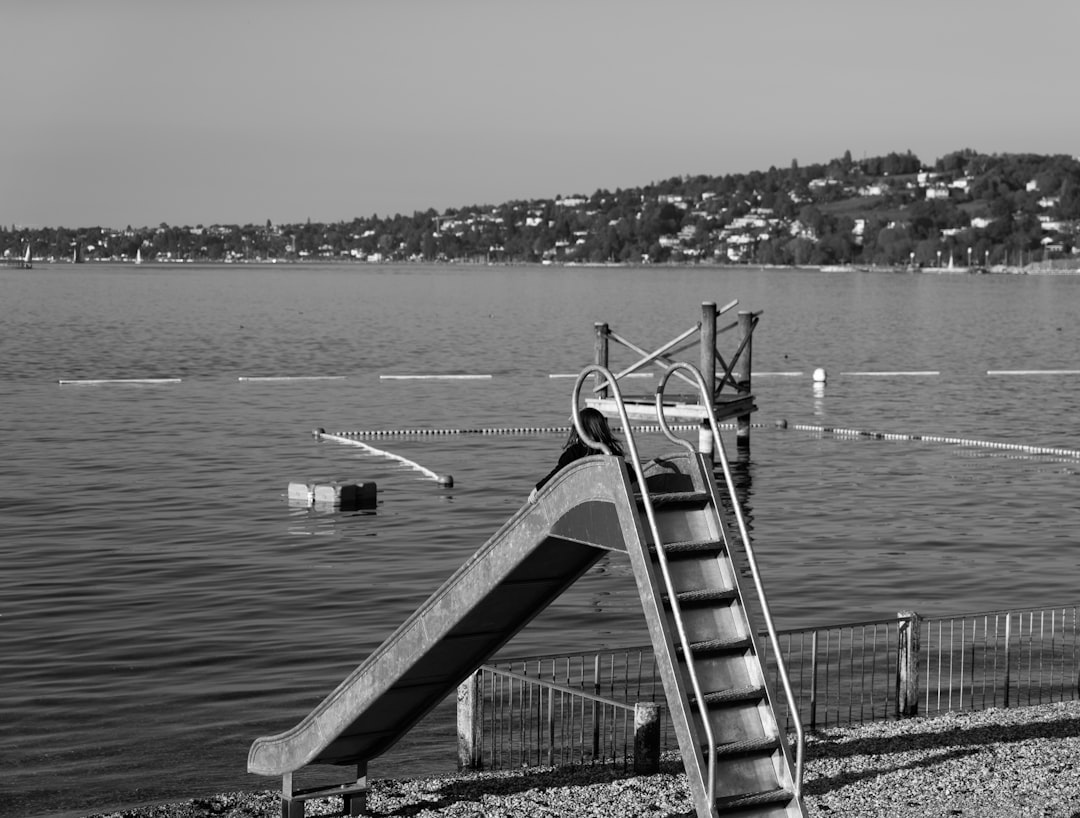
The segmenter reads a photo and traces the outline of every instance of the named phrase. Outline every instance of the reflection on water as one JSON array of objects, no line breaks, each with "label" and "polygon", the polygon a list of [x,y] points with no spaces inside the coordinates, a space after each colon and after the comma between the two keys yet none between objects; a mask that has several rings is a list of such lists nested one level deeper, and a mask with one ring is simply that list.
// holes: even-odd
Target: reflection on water
[{"label": "reflection on water", "polygon": [[[753,534],[753,507],[751,501],[753,494],[753,462],[750,447],[737,446],[731,448],[731,452],[727,454],[728,471],[731,479],[731,485],[748,533]],[[728,492],[724,490],[725,477],[719,458],[714,462],[714,472],[720,491],[721,501],[730,516],[734,516],[730,504],[730,497]],[[734,533],[738,533],[737,527],[733,524]]]}]

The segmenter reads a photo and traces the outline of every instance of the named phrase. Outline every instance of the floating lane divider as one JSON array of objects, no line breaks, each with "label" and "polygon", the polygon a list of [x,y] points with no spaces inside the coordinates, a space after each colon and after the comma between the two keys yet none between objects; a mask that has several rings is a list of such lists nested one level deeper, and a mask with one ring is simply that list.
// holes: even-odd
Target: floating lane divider
[{"label": "floating lane divider", "polygon": [[1080,458],[1080,451],[1075,450],[991,441],[955,438],[930,435],[889,433],[810,425],[793,424],[788,427],[795,430],[849,437],[860,437],[881,440],[916,441],[932,443],[1018,451],[1028,454]]},{"label": "floating lane divider", "polygon": [[380,380],[487,380],[493,377],[491,374],[380,374]]},{"label": "floating lane divider", "polygon": [[[577,378],[579,373],[552,373],[548,375],[549,379],[554,379]],[[654,377],[654,373],[649,372],[643,373],[630,373],[622,376],[623,379],[628,378],[646,378],[650,379]]]},{"label": "floating lane divider", "polygon": [[999,376],[1003,375],[1007,376],[1030,375],[1080,375],[1080,370],[1055,369],[1057,370],[988,370],[986,374],[989,376]]},{"label": "floating lane divider", "polygon": [[370,453],[401,462],[422,473],[427,477],[436,481],[440,486],[448,488],[453,487],[453,477],[449,475],[440,475],[426,468],[415,462],[401,456],[376,448],[357,440],[352,439],[345,435],[326,433],[324,429],[319,428],[312,431],[314,438],[321,440],[325,439],[361,447]]},{"label": "floating lane divider", "polygon": [[928,371],[859,371],[841,372],[840,375],[855,376],[868,376],[889,377],[912,376],[936,376],[940,375],[940,371],[926,370]]},{"label": "floating lane divider", "polygon": [[106,385],[110,384],[131,385],[146,385],[180,383],[182,378],[127,378],[125,379],[61,379],[57,382],[61,385]]},{"label": "floating lane divider", "polygon": [[299,381],[326,380],[344,380],[346,376],[325,376],[314,375],[310,376],[239,376],[237,381],[248,382],[276,382]]},{"label": "floating lane divider", "polygon": [[[477,428],[427,428],[339,431],[329,434],[323,432],[322,436],[335,438],[415,436],[484,435],[513,435],[559,433],[567,435],[572,427],[566,426],[550,427]],[[700,429],[700,424],[670,424],[672,431],[696,431]],[[661,432],[659,425],[633,425],[632,430],[636,432]],[[736,429],[736,423],[719,423],[719,429]],[[751,424],[757,428],[765,428],[766,424]],[[615,431],[623,432],[622,427],[615,427]]]}]

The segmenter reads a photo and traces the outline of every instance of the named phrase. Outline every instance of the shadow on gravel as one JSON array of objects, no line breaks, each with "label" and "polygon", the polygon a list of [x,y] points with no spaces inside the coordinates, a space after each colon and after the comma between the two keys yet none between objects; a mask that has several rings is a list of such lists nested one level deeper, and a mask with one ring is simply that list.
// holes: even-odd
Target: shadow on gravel
[{"label": "shadow on gravel", "polygon": [[[622,788],[641,788],[643,795],[653,788],[650,783],[651,776],[637,777],[620,765],[599,764],[591,766],[572,766],[552,768],[534,768],[478,773],[428,782],[422,793],[418,793],[409,781],[376,781],[372,792],[378,791],[378,798],[392,802],[399,799],[407,802],[396,807],[377,809],[376,815],[398,818],[406,818],[428,810],[439,810],[467,802],[479,802],[489,797],[510,798],[532,792],[540,794],[537,800],[544,801],[543,791],[572,787],[581,788],[613,785]],[[659,776],[680,776],[684,773],[681,761],[664,760],[661,764]],[[528,814],[515,811],[513,805],[501,805],[506,814]],[[669,782],[662,789],[672,788]],[[675,789],[685,789],[680,783]]]},{"label": "shadow on gravel", "polygon": [[[930,767],[950,760],[978,754],[991,745],[1003,745],[1037,739],[1058,738],[1074,738],[1080,734],[1080,717],[1023,724],[963,726],[929,729],[924,731],[877,737],[832,737],[820,734],[807,736],[806,755],[810,770],[816,760],[835,760],[862,756],[880,759],[872,768],[806,780],[804,791],[806,795],[820,795],[842,786],[897,771]],[[917,753],[917,758],[890,765],[887,758],[892,754],[903,755]],[[1080,812],[1071,817],[1080,818]]]}]

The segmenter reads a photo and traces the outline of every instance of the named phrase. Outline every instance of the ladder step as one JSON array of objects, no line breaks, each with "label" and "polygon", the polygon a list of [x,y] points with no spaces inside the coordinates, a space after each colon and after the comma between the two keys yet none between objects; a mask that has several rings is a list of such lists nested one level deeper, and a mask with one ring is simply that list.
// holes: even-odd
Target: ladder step
[{"label": "ladder step", "polygon": [[[749,637],[733,637],[735,638],[716,639],[690,643],[691,653],[696,656],[719,653],[744,651],[752,646]],[[683,654],[681,645],[676,645],[676,653],[681,659]]]},{"label": "ladder step", "polygon": [[787,803],[795,797],[791,791],[783,788],[778,788],[773,790],[716,798],[716,806],[718,812],[732,811],[773,804]]},{"label": "ladder step", "polygon": [[[737,600],[739,598],[737,589],[705,589],[679,592],[675,595],[680,606],[702,605],[717,602],[728,602]],[[663,600],[667,603],[668,599],[666,595]]]},{"label": "ladder step", "polygon": [[[716,746],[716,755],[718,759],[732,758],[763,753],[770,753],[780,748],[779,738],[774,737],[760,737],[722,744]],[[706,753],[708,748],[706,744],[702,749],[702,753]]]},{"label": "ladder step", "polygon": [[758,685],[748,686],[706,693],[704,697],[707,704],[712,706],[747,702],[762,701],[766,695],[765,687]]},{"label": "ladder step", "polygon": [[[676,492],[674,493],[666,493],[650,494],[649,496],[653,506],[689,505],[693,504],[698,505],[709,501],[710,495],[705,492]],[[638,503],[643,504],[642,498],[638,497]]]},{"label": "ladder step", "polygon": [[[690,541],[667,543],[663,546],[665,555],[671,556],[688,555],[697,555],[713,553],[722,553],[726,547],[723,542],[715,540],[701,540],[699,541]],[[656,546],[651,544],[649,548],[650,554],[655,554]]]}]

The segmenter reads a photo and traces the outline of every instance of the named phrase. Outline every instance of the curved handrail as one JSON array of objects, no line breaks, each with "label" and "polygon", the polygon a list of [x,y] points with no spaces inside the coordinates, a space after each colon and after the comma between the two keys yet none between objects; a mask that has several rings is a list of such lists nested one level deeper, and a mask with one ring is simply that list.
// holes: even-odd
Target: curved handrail
[{"label": "curved handrail", "polygon": [[715,452],[719,452],[720,461],[728,489],[732,507],[753,579],[780,677],[791,713],[797,715],[792,719],[797,735],[796,766],[794,787],[796,798],[801,796],[804,750],[804,733],[797,704],[787,671],[751,541],[747,531],[740,504],[735,489],[711,399],[703,377],[697,368],[687,362],[674,362],[662,376],[656,388],[656,410],[660,429],[668,439],[694,452],[695,446],[671,433],[664,414],[662,401],[664,388],[670,376],[680,369],[688,370],[697,381],[713,438]]},{"label": "curved handrail", "polygon": [[686,658],[686,666],[698,707],[709,748],[708,771],[708,790],[710,802],[714,799],[715,788],[716,744],[708,714],[707,705],[692,658],[689,641],[671,576],[653,505],[647,487],[636,444],[618,383],[607,368],[597,364],[591,364],[578,375],[572,395],[572,418],[579,437],[592,448],[602,449],[606,454],[611,454],[610,450],[599,441],[594,441],[585,434],[579,415],[579,396],[582,385],[588,376],[595,373],[608,380],[626,438],[629,458],[637,478],[650,531],[659,559],[662,573],[680,643]]}]

